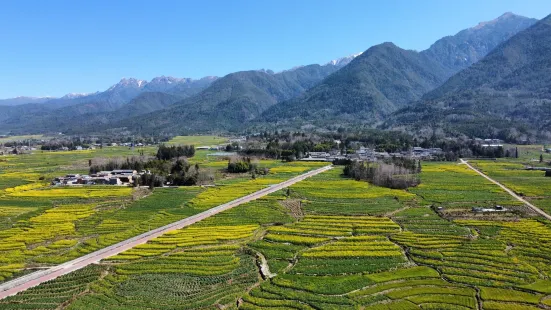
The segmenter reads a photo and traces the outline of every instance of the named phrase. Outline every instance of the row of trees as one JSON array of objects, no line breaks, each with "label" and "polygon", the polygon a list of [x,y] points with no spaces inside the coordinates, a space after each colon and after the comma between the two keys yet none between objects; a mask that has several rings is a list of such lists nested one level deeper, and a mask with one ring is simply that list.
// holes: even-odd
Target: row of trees
[{"label": "row of trees", "polygon": [[250,172],[254,177],[258,174],[264,175],[268,174],[269,170],[268,168],[261,168],[258,166],[258,162],[254,160],[249,157],[233,157],[235,158],[230,158],[228,162],[227,171],[231,173],[245,173]]},{"label": "row of trees", "polygon": [[362,180],[367,181],[375,185],[395,189],[405,189],[409,187],[413,187],[419,185],[421,181],[418,173],[421,171],[421,163],[418,161],[414,164],[408,162],[408,160],[398,162],[373,162],[353,161],[346,165],[344,169],[344,175],[355,179],[359,181]]},{"label": "row of trees", "polygon": [[[119,169],[130,170],[135,170],[139,172],[143,170],[149,170],[157,168],[162,163],[156,163],[153,157],[143,156],[130,156],[128,157],[120,157],[106,158],[102,157],[93,159],[89,161],[89,173],[94,174],[100,171],[110,171]],[[161,170],[164,168],[160,168]]]},{"label": "row of trees", "polygon": [[76,150],[77,147],[80,146],[83,148],[88,148],[90,144],[86,144],[81,142],[77,139],[56,139],[52,140],[43,142],[41,146],[41,150],[45,150],[50,151],[60,150],[65,147],[69,149],[70,150]]},{"label": "row of trees", "polygon": [[191,145],[167,146],[163,144],[161,144],[158,149],[156,156],[157,159],[162,160],[169,160],[180,157],[187,157],[189,158],[195,156],[195,146]]}]

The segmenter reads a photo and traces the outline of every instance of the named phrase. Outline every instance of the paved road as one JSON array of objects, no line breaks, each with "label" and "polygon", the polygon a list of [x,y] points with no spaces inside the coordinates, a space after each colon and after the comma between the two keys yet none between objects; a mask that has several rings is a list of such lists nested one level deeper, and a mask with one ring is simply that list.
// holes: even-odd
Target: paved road
[{"label": "paved road", "polygon": [[311,171],[278,184],[274,185],[251,194],[237,199],[184,219],[150,231],[132,238],[113,245],[73,260],[51,268],[35,272],[12,280],[0,285],[0,299],[13,295],[45,282],[98,262],[101,260],[120,253],[151,240],[168,232],[182,228],[190,225],[214,215],[242,204],[259,198],[292,185],[307,178],[328,170],[333,167],[329,165],[324,167]]},{"label": "paved road", "polygon": [[504,190],[512,196],[526,205],[535,211],[535,212],[548,219],[551,220],[551,216],[521,197],[511,190],[500,183],[491,178],[482,172],[475,168],[466,161],[462,159],[459,160],[464,164],[466,164],[469,168],[473,170],[488,180],[502,188]]}]

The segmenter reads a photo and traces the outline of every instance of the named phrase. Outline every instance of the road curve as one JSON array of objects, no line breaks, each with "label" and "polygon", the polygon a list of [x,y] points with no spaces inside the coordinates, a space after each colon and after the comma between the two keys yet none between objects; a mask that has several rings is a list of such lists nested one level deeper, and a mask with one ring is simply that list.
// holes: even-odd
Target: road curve
[{"label": "road curve", "polygon": [[0,299],[19,293],[47,281],[52,280],[60,276],[67,274],[114,255],[121,253],[138,245],[143,244],[170,231],[176,230],[190,225],[214,215],[242,204],[259,198],[292,185],[307,178],[328,170],[333,168],[329,165],[324,167],[314,170],[269,187],[218,206],[181,220],[150,231],[75,259],[59,265],[43,270],[34,272],[7,282],[0,285]]},{"label": "road curve", "polygon": [[464,159],[460,159],[461,163],[465,164],[466,165],[471,169],[488,180],[502,188],[504,190],[516,199],[522,202],[529,207],[535,211],[535,212],[549,220],[551,220],[551,216],[518,195],[513,191],[506,187],[502,184],[496,181],[477,169],[475,168],[471,165],[465,160]]}]

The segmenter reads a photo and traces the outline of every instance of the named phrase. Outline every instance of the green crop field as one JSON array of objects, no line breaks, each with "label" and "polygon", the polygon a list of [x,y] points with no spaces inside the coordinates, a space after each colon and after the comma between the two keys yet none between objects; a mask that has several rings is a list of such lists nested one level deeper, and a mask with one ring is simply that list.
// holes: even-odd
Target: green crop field
[{"label": "green crop field", "polygon": [[[524,197],[533,204],[549,213],[551,212],[551,177],[545,177],[545,172],[534,170],[525,170],[525,167],[533,166],[538,167],[550,167],[545,162],[541,163],[537,161],[526,160],[521,158],[521,159],[489,161],[474,161],[473,163],[477,168],[497,181],[505,185],[519,195]],[[549,160],[551,160],[551,154],[545,154]]]},{"label": "green crop field", "polygon": [[[100,156],[104,157],[128,155],[135,151],[120,147],[94,150],[63,152],[47,152],[37,151],[32,154],[0,157],[0,283],[38,268],[47,267],[67,261],[150,230],[176,221],[290,178],[300,173],[319,167],[320,164],[307,163],[303,165],[289,164],[287,169],[282,169],[287,164],[273,161],[263,161],[258,164],[263,167],[274,168],[273,172],[253,180],[245,174],[230,179],[218,178],[215,187],[158,188],[151,192],[143,189],[137,190],[127,187],[99,186],[67,187],[51,187],[48,183],[53,177],[70,173],[86,173],[89,159]],[[209,165],[218,162],[193,159]],[[147,152],[155,152],[150,147]]]},{"label": "green crop field", "polygon": [[16,141],[20,142],[19,141],[43,139],[45,140],[50,138],[42,135],[22,135],[20,136],[14,136],[0,137],[0,144],[8,142]]},{"label": "green crop field", "polygon": [[212,146],[226,143],[230,140],[227,138],[216,136],[176,136],[169,141],[168,144],[177,145],[185,145],[206,146]]},{"label": "green crop field", "polygon": [[[551,223],[523,209],[519,202],[495,185],[458,163],[423,163],[420,186],[406,190],[392,190],[345,178],[340,166],[260,199],[234,208],[182,229],[171,232],[101,262],[0,301],[2,309],[252,309],[544,309],[551,303]],[[82,190],[48,195],[31,170],[21,167],[21,182],[17,182],[18,158],[10,158],[13,177],[6,181],[0,201],[0,217],[4,226],[0,234],[0,275],[9,278],[33,266],[43,266],[72,258],[162,224],[191,215],[318,167],[315,163],[282,163],[275,161],[261,162],[271,170],[267,176],[253,180],[249,178],[219,179],[217,187],[166,189],[156,190],[147,197],[134,201],[130,197],[131,193],[113,192],[108,197]],[[482,170],[502,180],[507,186],[530,187],[530,200],[545,200],[551,186],[522,170],[514,170],[521,163],[510,160],[506,162],[475,162]],[[471,213],[471,207],[490,207],[498,204],[517,210],[502,215]],[[213,161],[203,161],[213,169],[220,169],[225,163]],[[56,226],[55,233],[49,234],[45,222]],[[514,175],[504,175],[513,168]]]}]

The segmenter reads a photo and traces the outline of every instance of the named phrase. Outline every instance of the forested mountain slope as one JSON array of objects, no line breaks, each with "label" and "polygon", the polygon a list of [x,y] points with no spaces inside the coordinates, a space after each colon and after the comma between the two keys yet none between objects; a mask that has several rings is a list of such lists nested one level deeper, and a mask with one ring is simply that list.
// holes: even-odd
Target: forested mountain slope
[{"label": "forested mountain slope", "polygon": [[528,135],[551,135],[549,124],[551,117],[551,46],[551,15],[500,45],[479,62],[455,75],[441,86],[425,95],[422,100],[415,105],[399,111],[387,122],[386,127],[403,127],[419,129],[426,128],[443,128],[450,132],[482,136],[495,136],[511,140],[522,140]]},{"label": "forested mountain slope", "polygon": [[164,110],[141,116],[139,122],[135,119],[127,119],[119,125],[134,130],[139,126],[139,130],[162,132],[167,133],[235,130],[241,128],[247,122],[257,117],[268,108],[280,102],[297,96],[318,83],[324,78],[342,67],[344,62],[336,65],[328,64],[323,66],[317,65],[311,65],[277,73],[261,71],[245,71],[230,74],[217,80],[208,88],[199,94],[183,100]]},{"label": "forested mountain slope", "polygon": [[264,123],[287,124],[297,126],[310,123],[319,126],[360,124],[372,126],[382,121],[391,113],[421,98],[422,95],[434,89],[455,73],[473,64],[502,42],[533,24],[537,20],[507,13],[496,19],[462,31],[455,35],[443,38],[434,43],[430,48],[422,52],[404,50],[391,43],[386,43],[372,47],[358,57],[347,66],[301,96],[273,107],[264,113],[257,124],[260,128]]}]

